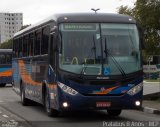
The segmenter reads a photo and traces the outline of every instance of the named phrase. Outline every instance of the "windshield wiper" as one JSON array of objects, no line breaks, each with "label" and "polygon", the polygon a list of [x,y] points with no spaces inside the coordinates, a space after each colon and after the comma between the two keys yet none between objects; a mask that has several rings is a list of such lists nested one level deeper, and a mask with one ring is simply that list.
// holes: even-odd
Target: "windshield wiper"
[{"label": "windshield wiper", "polygon": [[90,52],[86,59],[86,60],[83,61],[82,65],[83,65],[82,69],[80,73],[80,77],[81,79],[83,75],[84,75],[87,68],[87,58],[88,60],[91,56],[92,58],[92,56],[94,52],[94,56],[96,60],[96,47],[94,35],[93,36],[93,46],[90,50]]},{"label": "windshield wiper", "polygon": [[112,57],[111,58],[111,59],[115,65],[121,73],[124,78],[126,78],[126,74],[123,69],[114,57],[109,51],[107,48],[106,37],[105,39],[105,48],[104,52],[107,59],[107,63],[108,61],[108,56]]}]

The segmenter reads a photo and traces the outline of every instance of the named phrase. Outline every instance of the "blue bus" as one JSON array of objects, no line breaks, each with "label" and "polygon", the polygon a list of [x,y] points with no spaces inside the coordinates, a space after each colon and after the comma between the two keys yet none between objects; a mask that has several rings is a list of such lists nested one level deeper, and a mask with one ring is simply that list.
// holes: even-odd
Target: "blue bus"
[{"label": "blue bus", "polygon": [[12,49],[0,49],[0,87],[3,87],[7,85],[5,84],[11,84],[12,82]]},{"label": "blue bus", "polygon": [[129,16],[114,14],[98,13],[94,14],[90,13],[68,13],[63,14],[56,14],[45,20],[27,28],[15,34],[13,40],[13,58],[12,62],[13,72],[13,88],[21,97],[21,101],[23,105],[27,105],[31,100],[43,104],[47,112],[48,116],[58,116],[61,112],[73,110],[106,110],[109,115],[118,116],[123,109],[139,109],[142,105],[143,77],[141,51],[143,38],[141,30],[139,26],[133,18]]}]

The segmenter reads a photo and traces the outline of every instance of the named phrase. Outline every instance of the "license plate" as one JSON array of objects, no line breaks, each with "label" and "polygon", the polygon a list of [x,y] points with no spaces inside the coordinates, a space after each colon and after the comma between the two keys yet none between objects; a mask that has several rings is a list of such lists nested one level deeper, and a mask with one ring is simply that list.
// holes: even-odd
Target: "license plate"
[{"label": "license plate", "polygon": [[110,107],[111,106],[111,102],[96,102],[96,107]]}]

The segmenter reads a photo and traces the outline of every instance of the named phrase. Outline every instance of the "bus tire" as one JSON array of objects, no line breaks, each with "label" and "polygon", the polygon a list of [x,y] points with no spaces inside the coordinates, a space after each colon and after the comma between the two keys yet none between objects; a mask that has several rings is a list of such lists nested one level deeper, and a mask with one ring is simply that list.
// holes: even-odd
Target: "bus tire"
[{"label": "bus tire", "polygon": [[44,101],[46,101],[44,103],[45,109],[47,113],[48,116],[51,117],[58,117],[59,113],[60,112],[56,110],[51,108],[50,105],[50,103],[49,94],[47,90],[45,90],[45,97]]},{"label": "bus tire", "polygon": [[108,109],[107,112],[109,116],[119,116],[120,115],[122,110],[121,109],[117,109],[113,110],[112,109]]},{"label": "bus tire", "polygon": [[1,82],[0,87],[5,87],[6,85],[6,83],[2,83]]},{"label": "bus tire", "polygon": [[20,95],[21,93],[21,102],[23,106],[27,106],[28,104],[28,99],[25,98],[25,92],[23,83],[22,82],[21,87],[20,91],[21,89]]}]

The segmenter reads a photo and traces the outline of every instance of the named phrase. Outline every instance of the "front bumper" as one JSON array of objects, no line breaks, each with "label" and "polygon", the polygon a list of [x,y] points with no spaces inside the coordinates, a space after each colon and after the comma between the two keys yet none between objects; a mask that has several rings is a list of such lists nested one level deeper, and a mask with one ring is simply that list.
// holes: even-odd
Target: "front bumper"
[{"label": "front bumper", "polygon": [[12,83],[12,77],[10,76],[5,76],[7,77],[3,76],[1,77],[0,78],[0,84],[3,83],[9,84]]},{"label": "front bumper", "polygon": [[[81,94],[78,93],[77,95],[73,96],[68,94],[64,92],[60,89],[59,88],[58,94],[59,94],[58,98],[59,102],[58,107],[57,109],[61,111],[74,110],[84,110],[93,109],[97,110],[104,109],[140,109],[142,105],[143,90],[140,91],[140,92],[133,96],[127,94],[127,93],[123,95],[119,96],[85,96]],[[110,106],[104,107],[97,107],[96,103],[98,102],[109,102],[110,104]],[[136,101],[140,101],[140,105],[138,106],[137,107],[135,103]],[[63,103],[66,102],[68,103],[68,106],[66,107],[63,106]]]}]

